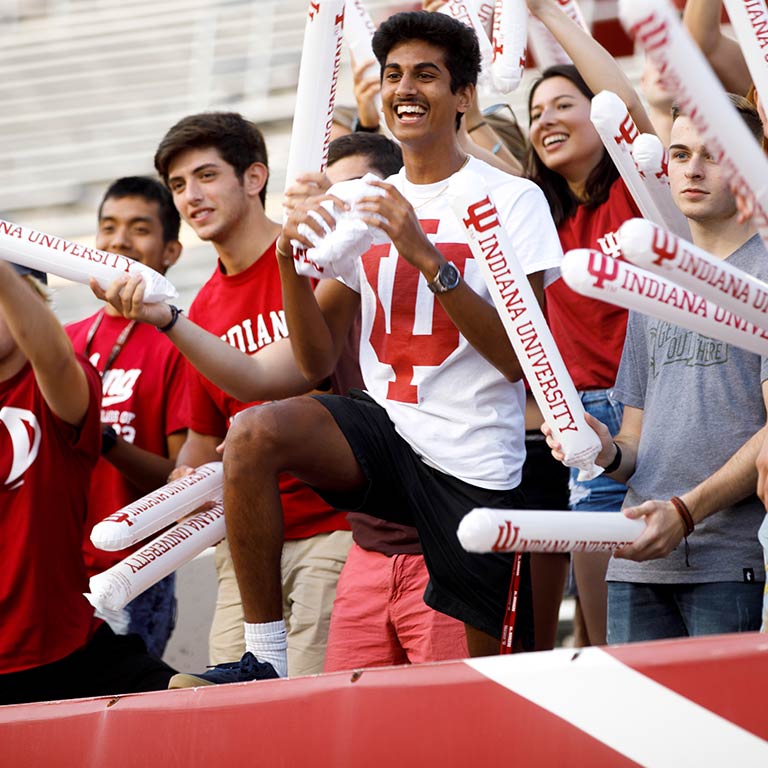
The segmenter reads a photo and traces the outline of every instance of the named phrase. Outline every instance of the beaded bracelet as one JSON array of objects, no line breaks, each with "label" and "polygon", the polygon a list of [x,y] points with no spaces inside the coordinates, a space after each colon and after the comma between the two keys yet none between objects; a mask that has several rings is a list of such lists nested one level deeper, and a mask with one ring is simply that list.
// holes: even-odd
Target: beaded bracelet
[{"label": "beaded bracelet", "polygon": [[684,536],[685,548],[685,558],[686,566],[690,568],[689,557],[689,551],[688,536],[694,531],[695,525],[691,514],[687,506],[683,500],[676,496],[672,496],[670,501],[682,520],[685,530]]}]

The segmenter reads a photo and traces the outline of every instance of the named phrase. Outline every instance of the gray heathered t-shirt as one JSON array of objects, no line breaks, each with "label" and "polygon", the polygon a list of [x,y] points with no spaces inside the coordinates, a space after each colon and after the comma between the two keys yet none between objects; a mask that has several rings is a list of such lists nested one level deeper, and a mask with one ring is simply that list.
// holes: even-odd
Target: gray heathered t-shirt
[{"label": "gray heathered t-shirt", "polygon": [[[644,410],[636,470],[629,482],[624,507],[640,505],[643,501],[682,495],[719,469],[767,420],[760,382],[768,378],[768,359],[666,322],[632,312],[613,396],[624,404]],[[697,583],[719,581],[761,581],[765,579],[764,563],[757,533],[766,511],[755,494],[736,505],[715,513],[699,524],[689,538],[691,567],[686,567],[683,542],[668,557],[639,563],[611,558],[607,580],[643,583]],[[727,258],[729,263],[764,280],[768,279],[768,254],[757,234]]]}]

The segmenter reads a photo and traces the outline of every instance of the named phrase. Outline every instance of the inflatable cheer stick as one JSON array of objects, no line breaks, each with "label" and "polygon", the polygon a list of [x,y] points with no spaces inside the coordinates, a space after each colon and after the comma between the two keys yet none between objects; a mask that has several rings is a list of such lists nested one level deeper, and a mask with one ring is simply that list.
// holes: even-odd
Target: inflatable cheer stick
[{"label": "inflatable cheer stick", "polygon": [[161,274],[139,262],[122,255],[87,247],[60,237],[49,235],[27,227],[0,219],[0,258],[86,285],[93,277],[104,290],[118,277],[140,275],[145,283],[145,302],[150,303],[176,298],[178,293],[173,285]]},{"label": "inflatable cheer stick", "polygon": [[108,551],[117,551],[133,545],[180,519],[209,501],[216,501],[221,498],[223,483],[222,462],[212,462],[202,465],[190,474],[179,478],[119,510],[95,525],[91,533],[91,540],[96,548]]},{"label": "inflatable cheer stick", "polygon": [[646,526],[644,521],[627,518],[621,513],[562,511],[512,510],[477,508],[467,514],[460,522],[457,533],[460,543],[466,551],[476,553],[505,552],[532,552],[551,553],[612,551],[631,543],[642,533]]}]

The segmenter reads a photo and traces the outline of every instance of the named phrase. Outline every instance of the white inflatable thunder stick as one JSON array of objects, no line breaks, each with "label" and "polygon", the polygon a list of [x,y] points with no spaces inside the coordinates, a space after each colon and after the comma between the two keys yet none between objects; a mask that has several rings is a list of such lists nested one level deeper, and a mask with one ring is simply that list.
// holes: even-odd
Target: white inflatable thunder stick
[{"label": "white inflatable thunder stick", "polygon": [[738,41],[762,105],[768,105],[768,36],[768,11],[765,0],[725,0],[725,6],[734,32]]},{"label": "white inflatable thunder stick", "polygon": [[118,277],[141,275],[145,283],[145,302],[150,303],[176,298],[178,293],[173,285],[161,274],[139,262],[122,255],[87,247],[60,237],[53,236],[21,225],[0,219],[0,258],[86,285],[93,277],[104,290]]},{"label": "white inflatable thunder stick", "polygon": [[209,510],[202,510],[186,518],[109,569],[90,578],[89,583],[90,592],[84,595],[97,610],[121,610],[127,603],[208,548],[216,544],[226,536],[223,502],[219,502]]},{"label": "white inflatable thunder stick", "polygon": [[493,48],[492,81],[494,88],[502,94],[510,93],[518,87],[525,68],[528,21],[528,12],[525,0],[495,0],[492,48]]},{"label": "white inflatable thunder stick", "polygon": [[655,134],[639,134],[631,146],[631,152],[636,166],[663,220],[663,227],[683,237],[690,238],[690,229],[686,218],[674,202],[672,197],[668,173],[668,153],[660,139]]},{"label": "white inflatable thunder stick", "polygon": [[481,57],[481,82],[489,80],[494,54],[492,46],[482,22],[477,14],[477,4],[471,1],[461,0],[450,0],[438,9],[438,11],[452,17],[473,29],[477,36]]},{"label": "white inflatable thunder stick", "polygon": [[612,551],[633,542],[645,529],[646,521],[627,518],[620,512],[598,512],[514,510],[475,508],[460,521],[457,533],[460,543],[466,551],[476,553],[505,552],[540,552],[544,553]]},{"label": "white inflatable thunder stick", "polygon": [[[347,0],[345,8],[344,36],[354,61],[358,65],[370,60],[375,61],[365,71],[364,75],[367,77],[378,76],[379,68],[372,47],[371,41],[376,29],[371,17],[361,0]],[[381,112],[381,97],[378,93],[375,99],[377,110]]]},{"label": "white inflatable thunder stick", "polygon": [[623,223],[617,232],[618,243],[625,258],[634,264],[653,273],[662,275],[718,305],[762,328],[768,328],[768,284],[721,259],[643,219],[631,219]]},{"label": "white inflatable thunder stick", "polygon": [[619,7],[621,21],[628,33],[644,50],[659,74],[662,87],[672,95],[683,114],[691,120],[714,160],[719,163],[740,194],[748,198],[750,189],[756,199],[753,220],[764,241],[768,242],[768,163],[759,144],[735,109],[703,55],[681,24],[677,11],[667,0],[620,0]]},{"label": "white inflatable thunder stick", "polygon": [[563,447],[565,465],[577,467],[588,477],[598,476],[603,471],[593,463],[600,450],[600,439],[586,423],[583,406],[555,343],[538,302],[500,222],[499,214],[481,177],[465,171],[455,186],[449,187],[452,208],[467,233],[468,242],[542,415]]},{"label": "white inflatable thunder stick", "polygon": [[[539,69],[543,70],[550,66],[558,64],[569,64],[573,62],[559,43],[542,22],[530,14],[528,22],[528,41]],[[561,10],[586,31],[590,31],[581,9],[576,0],[558,0]]]},{"label": "white inflatable thunder stick", "polygon": [[195,510],[206,502],[219,500],[222,494],[223,472],[221,462],[212,462],[198,467],[193,473],[174,480],[110,515],[93,527],[91,537],[92,544],[100,550],[117,551],[136,544]]},{"label": "white inflatable thunder stick", "polygon": [[310,0],[304,36],[297,88],[296,103],[286,169],[286,188],[292,185],[298,176],[304,173],[324,171],[327,162],[328,148],[333,122],[333,115],[342,48],[344,13],[344,0]]},{"label": "white inflatable thunder stick", "polygon": [[[626,106],[619,96],[609,91],[602,91],[592,98],[590,117],[607,151],[622,177],[643,216],[664,226],[666,222],[636,165],[631,153],[631,146],[640,134]],[[684,232],[688,233],[687,222]]]},{"label": "white inflatable thunder stick", "polygon": [[702,296],[671,281],[593,250],[576,249],[567,252],[561,267],[562,276],[568,286],[578,293],[597,299],[690,329],[704,336],[738,346],[759,355],[768,355],[768,332],[743,318],[707,300]]}]

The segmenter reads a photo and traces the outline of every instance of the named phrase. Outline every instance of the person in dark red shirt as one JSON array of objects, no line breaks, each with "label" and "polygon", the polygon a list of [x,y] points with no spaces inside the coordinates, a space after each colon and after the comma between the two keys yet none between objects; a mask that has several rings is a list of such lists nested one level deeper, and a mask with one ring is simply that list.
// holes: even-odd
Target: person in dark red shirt
[{"label": "person in dark red shirt", "polygon": [[[207,113],[187,116],[171,127],[161,142],[155,156],[156,168],[172,193],[178,212],[202,240],[213,243],[218,258],[216,267],[190,307],[189,318],[248,357],[288,336],[275,243],[281,227],[267,216],[264,208],[269,171],[266,146],[258,128],[237,113]],[[278,645],[287,644],[290,675],[321,673],[336,582],[351,545],[351,533],[344,513],[333,508],[309,487],[286,473],[281,477],[280,492],[283,504],[285,545],[281,563],[283,602],[288,627],[275,629]],[[190,419],[188,436],[178,456],[177,467],[185,469],[222,458],[215,448],[223,441],[231,422],[239,412],[268,398],[235,397],[218,388],[209,372],[190,357],[195,368],[189,379]],[[240,595],[226,540],[217,547],[216,558],[219,588],[209,647],[212,664],[234,662],[242,656],[246,644]],[[281,388],[275,373],[276,398],[296,393]]]},{"label": "person in dark red shirt", "polygon": [[44,299],[44,288],[28,276],[20,277],[11,264],[0,262],[0,479],[0,613],[0,704],[164,689],[174,670],[146,653],[143,643],[136,636],[119,637],[96,618],[84,595],[89,586],[81,552],[91,474],[100,454],[101,434],[99,415],[101,383],[95,368],[74,353],[68,337]]},{"label": "person in dark red shirt", "polygon": [[[186,435],[188,419],[185,361],[170,340],[152,328],[123,318],[110,304],[94,314],[65,327],[76,351],[88,358],[102,377],[102,457],[96,465],[91,484],[84,551],[88,577],[106,571],[133,551],[105,552],[94,547],[89,538],[92,526],[142,496],[165,484]],[[98,210],[97,249],[122,254],[164,274],[177,260],[183,248],[178,240],[180,219],[168,189],[156,178],[134,176],[120,178],[108,186]],[[117,634],[139,633],[151,653],[161,658],[176,620],[175,574],[171,574],[132,600],[124,609],[103,615]]]}]

